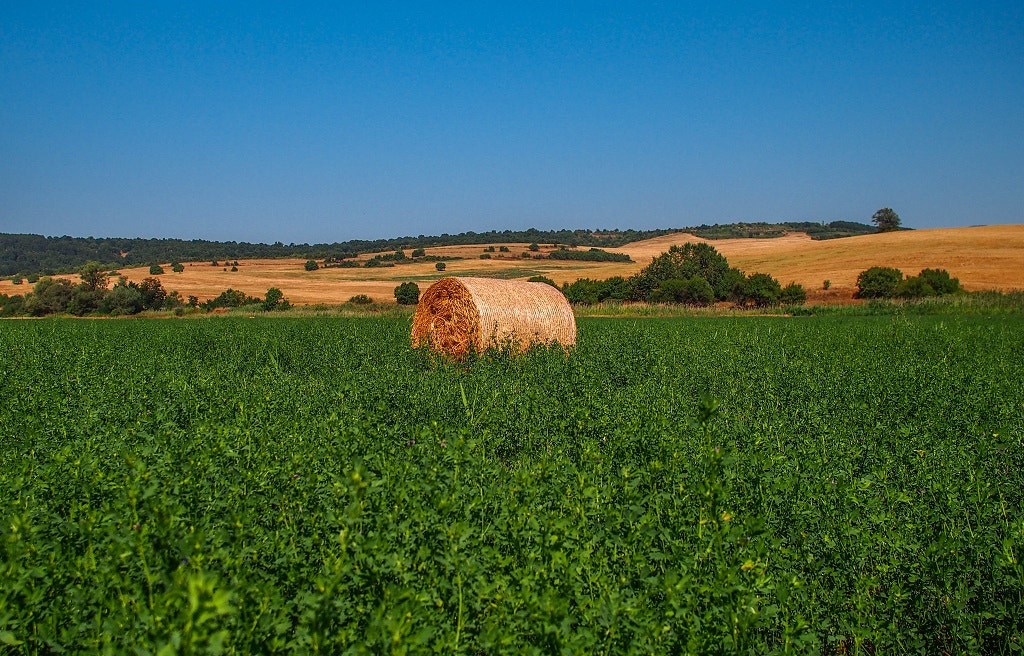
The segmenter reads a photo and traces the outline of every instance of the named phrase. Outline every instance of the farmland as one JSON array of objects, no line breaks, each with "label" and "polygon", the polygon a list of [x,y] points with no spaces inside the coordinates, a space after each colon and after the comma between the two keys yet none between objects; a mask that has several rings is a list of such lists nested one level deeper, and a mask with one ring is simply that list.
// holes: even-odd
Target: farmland
[{"label": "farmland", "polygon": [[[893,266],[912,276],[924,268],[948,269],[968,291],[1024,289],[1024,268],[1020,264],[1024,243],[1024,225],[991,226],[903,231],[818,241],[801,232],[778,237],[718,239],[709,241],[733,264],[748,273],[763,272],[778,278],[783,285],[794,281],[804,286],[812,303],[851,303],[858,273],[872,266]],[[271,287],[280,288],[294,305],[339,304],[358,294],[365,294],[380,302],[394,302],[393,288],[402,281],[414,281],[424,288],[444,275],[525,279],[537,275],[545,275],[559,284],[583,278],[603,279],[615,276],[632,276],[673,245],[710,240],[683,233],[674,233],[606,249],[632,257],[632,262],[594,262],[523,258],[529,244],[507,244],[509,253],[495,253],[491,259],[479,260],[485,244],[454,245],[425,248],[427,256],[455,258],[441,274],[431,260],[387,268],[322,268],[312,272],[304,270],[302,259],[241,259],[236,271],[206,262],[188,262],[180,273],[175,273],[164,263],[166,273],[156,276],[167,289],[209,300],[230,287],[258,297]],[[0,294],[23,294],[31,289],[31,285],[14,285],[8,278],[0,281]],[[119,270],[130,280],[139,283],[151,275],[147,266]],[[539,254],[546,255],[553,251],[552,244],[541,244]],[[374,254],[367,253],[354,260],[364,265]],[[822,290],[824,280],[830,280],[830,289]],[[77,283],[77,274],[66,277]]]},{"label": "farmland", "polygon": [[6,322],[0,336],[0,640],[13,653],[47,653],[61,649],[148,653],[320,651],[362,653],[1004,653],[1019,650],[1024,630],[1024,517],[1021,512],[1024,458],[1023,317],[897,317],[581,319],[578,347],[568,356],[556,349],[449,364],[409,349],[407,319],[288,318],[122,321],[45,320]]}]

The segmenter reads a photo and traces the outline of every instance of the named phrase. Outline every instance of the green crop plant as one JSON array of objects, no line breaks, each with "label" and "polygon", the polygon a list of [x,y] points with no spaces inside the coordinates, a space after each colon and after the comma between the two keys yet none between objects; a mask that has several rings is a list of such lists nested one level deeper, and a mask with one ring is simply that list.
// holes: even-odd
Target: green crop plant
[{"label": "green crop plant", "polygon": [[467,363],[450,363],[409,347],[408,318],[225,316],[189,320],[89,321],[54,319],[3,322],[0,338],[0,652],[35,654],[59,651],[166,653],[815,653],[1015,653],[1024,631],[1024,514],[1024,393],[1020,384],[1024,320],[1020,315],[918,316],[581,319],[576,348],[480,354]]}]

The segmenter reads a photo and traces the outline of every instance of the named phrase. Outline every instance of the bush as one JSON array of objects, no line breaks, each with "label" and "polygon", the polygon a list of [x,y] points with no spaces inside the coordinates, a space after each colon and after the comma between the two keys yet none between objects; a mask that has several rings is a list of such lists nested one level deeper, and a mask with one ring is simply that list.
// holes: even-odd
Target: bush
[{"label": "bush", "polygon": [[914,299],[934,296],[938,295],[936,291],[922,276],[913,276],[907,278],[899,283],[896,290],[895,295],[901,298],[908,299]]},{"label": "bush", "polygon": [[238,267],[233,265],[229,271],[236,272],[238,271]]},{"label": "bush", "polygon": [[944,269],[925,269],[920,272],[919,277],[925,281],[934,291],[938,295],[952,294],[958,292],[960,288],[960,283],[958,278],[951,278],[949,272]]},{"label": "bush", "polygon": [[480,258],[481,259],[491,259],[491,254],[489,253],[483,253],[479,256]]},{"label": "bush", "polygon": [[501,252],[508,253],[510,252],[510,248],[507,246],[503,245],[499,247],[499,251]]},{"label": "bush", "polygon": [[306,271],[315,271],[320,268],[318,264],[315,260],[310,259],[305,263],[304,267]]},{"label": "bush", "polygon": [[180,273],[184,271],[184,267],[181,263],[176,263],[172,265],[172,271],[176,273]]},{"label": "bush", "polygon": [[290,308],[290,303],[285,299],[282,291],[278,288],[272,287],[267,292],[264,299],[261,304],[261,309],[265,311],[284,310]]},{"label": "bush", "polygon": [[438,271],[445,271],[447,265],[443,262],[437,262],[435,265],[435,269]]},{"label": "bush", "polygon": [[373,299],[367,295],[363,294],[359,294],[351,297],[348,302],[352,304],[361,305],[368,305],[373,303]]},{"label": "bush", "polygon": [[823,290],[827,290],[829,289],[831,285],[831,280],[827,279],[823,281]]},{"label": "bush", "polygon": [[417,284],[412,282],[405,282],[396,287],[394,290],[396,301],[401,305],[416,305],[419,300],[420,291]]},{"label": "bush", "polygon": [[748,276],[742,290],[740,301],[743,305],[752,304],[756,307],[765,307],[779,304],[782,290],[779,282],[768,274],[760,273],[755,273]]},{"label": "bush", "polygon": [[875,266],[868,269],[859,274],[857,280],[858,291],[856,295],[859,298],[890,298],[894,296],[900,283],[903,279],[903,274],[899,269]]},{"label": "bush", "polygon": [[539,251],[540,247],[538,243],[534,242],[529,245],[528,249],[533,252]]},{"label": "bush", "polygon": [[424,248],[417,248],[412,251],[411,256],[414,258],[420,257],[424,257],[426,253]]},{"label": "bush", "polygon": [[551,279],[547,277],[541,275],[537,275],[529,278],[526,282],[539,282],[548,284],[558,289],[558,285]]},{"label": "bush", "polygon": [[158,264],[154,264],[150,266],[149,271],[150,275],[159,275],[164,273],[164,269]]},{"label": "bush", "polygon": [[781,289],[780,302],[785,305],[800,305],[806,302],[807,298],[806,292],[802,286],[794,282]]}]

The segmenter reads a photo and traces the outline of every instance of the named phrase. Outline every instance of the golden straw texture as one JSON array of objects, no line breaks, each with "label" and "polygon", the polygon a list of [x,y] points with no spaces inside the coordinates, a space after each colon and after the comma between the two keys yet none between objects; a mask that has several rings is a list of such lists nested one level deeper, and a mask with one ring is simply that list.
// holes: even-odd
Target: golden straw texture
[{"label": "golden straw texture", "polygon": [[481,351],[487,348],[508,345],[526,351],[532,344],[556,342],[565,347],[574,345],[576,340],[575,319],[570,305],[561,292],[547,284],[471,277],[447,277],[438,281],[422,294],[413,320],[412,331],[412,345],[429,344],[431,349],[461,358],[471,350]]}]

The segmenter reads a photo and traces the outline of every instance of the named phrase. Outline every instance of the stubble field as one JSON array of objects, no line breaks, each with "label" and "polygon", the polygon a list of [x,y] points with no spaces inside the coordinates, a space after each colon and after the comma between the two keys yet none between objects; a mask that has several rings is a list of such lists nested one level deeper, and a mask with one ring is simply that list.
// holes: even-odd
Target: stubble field
[{"label": "stubble field", "polygon": [[[1024,289],[1024,225],[993,226],[905,231],[815,242],[801,232],[773,239],[734,239],[709,241],[734,265],[748,273],[770,273],[784,285],[794,281],[804,286],[812,303],[850,303],[856,289],[856,275],[872,266],[893,266],[912,276],[925,268],[944,268],[961,281],[963,288],[971,291]],[[241,260],[237,271],[205,262],[187,263],[182,274],[172,273],[168,263],[163,263],[166,273],[158,276],[165,288],[206,300],[230,288],[260,297],[271,287],[280,288],[294,305],[339,304],[361,293],[379,302],[394,303],[393,288],[402,281],[415,281],[423,288],[444,275],[522,278],[543,274],[559,284],[583,278],[602,279],[617,275],[631,276],[672,245],[693,241],[708,241],[682,232],[606,250],[630,254],[633,263],[562,261],[522,258],[529,244],[509,244],[510,253],[494,252],[490,260],[480,260],[485,245],[426,248],[427,255],[464,257],[447,263],[445,273],[438,272],[433,261],[385,268],[329,268],[307,273],[302,259]],[[120,271],[136,283],[150,276],[148,266]],[[29,290],[0,280],[0,293],[18,294]],[[551,244],[543,244],[540,253],[551,251]],[[364,254],[358,260],[363,263],[373,255]],[[825,279],[832,283],[827,291],[822,288]]]}]

